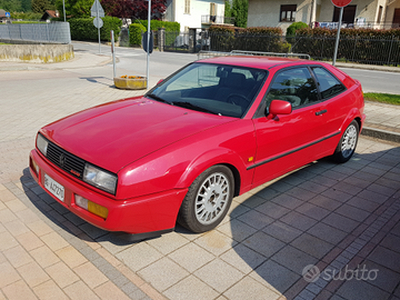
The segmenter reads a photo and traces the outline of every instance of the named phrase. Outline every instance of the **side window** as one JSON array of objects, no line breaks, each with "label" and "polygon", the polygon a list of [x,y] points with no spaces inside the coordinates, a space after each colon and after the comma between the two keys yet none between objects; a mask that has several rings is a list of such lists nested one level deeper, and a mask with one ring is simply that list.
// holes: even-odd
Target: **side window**
[{"label": "side window", "polygon": [[280,72],[273,80],[271,87],[266,99],[268,105],[273,99],[283,100],[291,102],[293,108],[313,102],[319,101],[317,88],[315,82],[310,73],[308,68],[303,67],[299,68],[290,69]]},{"label": "side window", "polygon": [[329,72],[325,69],[321,67],[314,67],[313,71],[317,79],[322,99],[326,99],[334,96],[340,93],[345,90],[345,88],[338,79],[337,79]]}]

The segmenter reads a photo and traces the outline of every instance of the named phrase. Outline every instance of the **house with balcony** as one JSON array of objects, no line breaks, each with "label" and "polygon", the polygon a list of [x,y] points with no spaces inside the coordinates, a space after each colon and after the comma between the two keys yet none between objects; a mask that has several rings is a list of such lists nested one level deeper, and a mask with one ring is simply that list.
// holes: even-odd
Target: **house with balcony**
[{"label": "house with balcony", "polygon": [[224,14],[225,8],[225,0],[215,0],[211,1],[207,0],[167,0],[167,9],[165,15],[163,16],[163,20],[168,21],[179,22],[181,26],[181,32],[187,32],[191,28],[202,28],[204,29],[209,27],[213,24],[224,24],[225,22]]},{"label": "house with balcony", "polygon": [[[266,26],[267,27],[280,27],[285,32],[287,28],[294,22],[303,22],[312,26],[330,27],[339,21],[340,9],[335,7],[330,0],[249,0],[248,21],[248,27]],[[347,27],[353,27],[358,28],[362,27],[379,29],[400,28],[400,0],[353,0],[348,6],[344,8],[342,22]]]}]

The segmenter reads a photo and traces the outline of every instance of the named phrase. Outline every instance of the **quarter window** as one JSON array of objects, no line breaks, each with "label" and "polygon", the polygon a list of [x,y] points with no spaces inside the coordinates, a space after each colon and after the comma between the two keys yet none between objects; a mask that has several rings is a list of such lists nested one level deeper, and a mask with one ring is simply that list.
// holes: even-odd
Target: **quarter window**
[{"label": "quarter window", "polygon": [[281,72],[273,79],[271,86],[266,99],[268,105],[273,100],[283,100],[287,101],[291,103],[293,108],[310,103],[310,102],[314,102],[319,100],[317,88],[315,82],[310,73],[309,68],[304,67],[300,68],[289,69]]},{"label": "quarter window", "polygon": [[345,88],[337,78],[336,78],[329,72],[325,69],[320,67],[314,67],[313,71],[318,82],[318,84],[322,99],[326,99],[334,96],[340,93],[345,90]]},{"label": "quarter window", "polygon": [[294,22],[295,20],[297,5],[281,5],[280,20],[280,22]]}]

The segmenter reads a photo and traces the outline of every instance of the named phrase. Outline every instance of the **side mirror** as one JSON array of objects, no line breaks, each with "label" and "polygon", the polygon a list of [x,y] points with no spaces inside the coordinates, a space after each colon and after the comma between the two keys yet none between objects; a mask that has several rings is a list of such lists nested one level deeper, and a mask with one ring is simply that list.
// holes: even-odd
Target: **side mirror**
[{"label": "side mirror", "polygon": [[276,117],[276,116],[280,114],[287,115],[291,113],[292,111],[292,106],[290,102],[282,100],[272,100],[272,101],[269,108],[269,113],[267,117],[268,119],[272,119]]}]

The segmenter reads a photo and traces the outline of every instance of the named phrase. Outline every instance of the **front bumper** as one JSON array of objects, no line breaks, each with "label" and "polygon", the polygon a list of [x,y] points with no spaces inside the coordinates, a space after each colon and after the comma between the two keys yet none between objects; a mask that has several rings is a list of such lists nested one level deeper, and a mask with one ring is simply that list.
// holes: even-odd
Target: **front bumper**
[{"label": "front bumper", "polygon": [[[58,202],[76,215],[95,226],[108,231],[121,231],[135,234],[140,233],[168,230],[174,228],[178,212],[181,204],[187,192],[187,189],[174,189],[150,195],[127,199],[119,200],[110,195],[86,184],[71,176],[65,172],[53,166],[48,162],[34,149],[30,154],[30,171],[32,176],[41,187]],[[108,209],[108,214],[106,220],[78,206],[75,201],[75,195],[78,195],[90,201]],[[44,184],[45,173],[58,183],[64,187],[64,201],[60,200],[47,190]],[[36,163],[37,168],[33,167]]]}]

